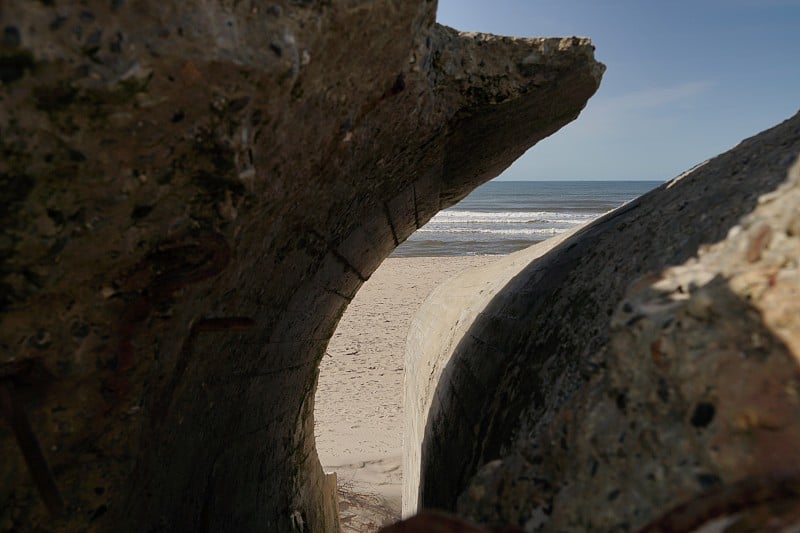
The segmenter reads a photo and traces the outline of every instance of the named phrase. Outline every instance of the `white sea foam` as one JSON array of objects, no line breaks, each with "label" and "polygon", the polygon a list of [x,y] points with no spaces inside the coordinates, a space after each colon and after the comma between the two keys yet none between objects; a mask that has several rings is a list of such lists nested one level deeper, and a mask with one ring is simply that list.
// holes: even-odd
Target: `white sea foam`
[{"label": "white sea foam", "polygon": [[551,236],[560,233],[567,228],[555,228],[551,227],[545,228],[518,228],[510,229],[488,228],[467,228],[459,227],[439,228],[426,226],[418,230],[418,233],[425,234],[425,233],[436,234],[446,233],[447,234],[467,234],[490,235],[515,236],[523,237],[524,236],[543,236],[541,235]]},{"label": "white sea foam", "polygon": [[428,224],[445,224],[449,225],[460,224],[515,224],[548,223],[582,224],[595,218],[602,213],[563,213],[544,211],[509,211],[487,212],[451,210],[447,210],[437,213]]},{"label": "white sea foam", "polygon": [[415,232],[396,251],[396,255],[463,255],[473,253],[503,254],[512,252],[594,220],[625,201],[649,190],[654,184],[643,182],[490,182],[477,189],[456,206],[440,212],[423,227]]}]

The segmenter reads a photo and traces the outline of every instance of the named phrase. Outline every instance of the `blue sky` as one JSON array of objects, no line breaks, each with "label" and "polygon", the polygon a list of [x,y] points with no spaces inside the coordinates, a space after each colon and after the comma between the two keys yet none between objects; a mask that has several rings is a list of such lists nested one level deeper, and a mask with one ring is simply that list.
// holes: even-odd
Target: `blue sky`
[{"label": "blue sky", "polygon": [[577,120],[533,147],[497,179],[550,180],[668,179],[800,111],[800,0],[439,0],[438,21],[458,29],[521,36],[556,36],[583,35],[591,37],[596,47],[596,57],[608,66],[600,88]]}]

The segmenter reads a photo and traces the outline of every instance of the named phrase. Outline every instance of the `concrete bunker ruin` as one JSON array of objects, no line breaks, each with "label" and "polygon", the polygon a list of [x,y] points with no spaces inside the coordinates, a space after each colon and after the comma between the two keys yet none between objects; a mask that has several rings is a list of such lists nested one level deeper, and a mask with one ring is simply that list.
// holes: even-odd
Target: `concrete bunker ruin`
[{"label": "concrete bunker ruin", "polygon": [[433,215],[501,171],[530,146],[575,118],[598,86],[603,71],[587,38],[520,39],[459,32],[434,24],[436,1],[252,2],[3,2],[0,11],[5,38],[0,45],[2,239],[0,243],[0,375],[9,412],[23,413],[40,454],[21,436],[26,430],[14,420],[0,428],[2,527],[150,530],[332,530],[335,519],[316,455],[309,421],[319,359],[348,301],[393,248]]}]

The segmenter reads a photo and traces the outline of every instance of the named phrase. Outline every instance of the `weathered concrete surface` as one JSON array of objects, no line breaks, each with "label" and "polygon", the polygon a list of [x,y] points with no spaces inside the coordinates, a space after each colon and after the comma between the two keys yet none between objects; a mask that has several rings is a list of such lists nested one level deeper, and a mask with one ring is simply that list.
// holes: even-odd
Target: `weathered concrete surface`
[{"label": "weathered concrete surface", "polygon": [[[651,320],[637,324],[632,315],[611,317],[622,302],[627,287],[643,274],[688,261],[703,245],[721,241],[741,218],[754,210],[759,196],[773,191],[785,180],[787,169],[800,151],[800,118],[799,114],[549,246],[549,250],[527,250],[535,259],[521,269],[511,255],[503,272],[469,274],[438,290],[438,298],[426,302],[429,317],[438,306],[448,310],[448,298],[459,298],[460,315],[442,312],[442,320],[418,321],[409,343],[408,364],[443,376],[434,390],[419,373],[408,385],[422,395],[409,410],[408,448],[419,445],[419,487],[406,487],[406,495],[418,490],[419,507],[455,510],[478,521],[514,524],[534,530],[629,528],[646,523],[678,501],[713,485],[736,481],[734,460],[759,450],[739,472],[742,476],[792,464],[783,451],[794,445],[796,423],[774,442],[732,438],[736,430],[725,422],[714,440],[705,440],[706,418],[724,409],[715,402],[724,396],[732,417],[741,416],[741,409],[774,381],[776,393],[764,400],[782,411],[781,423],[789,427],[794,407],[783,391],[796,374],[780,336],[765,325],[762,313],[742,314],[753,303],[723,295],[727,270],[708,268],[722,277],[712,304],[726,310],[718,330],[703,337],[702,327],[692,336],[680,330],[685,321],[672,312],[670,324],[653,307]],[[712,354],[731,354],[733,345],[751,349],[754,341],[774,357],[753,356],[738,365]],[[631,354],[636,350],[649,358],[675,359],[661,375]],[[707,462],[715,452],[711,444],[731,447],[718,457],[731,462],[729,471]],[[692,359],[706,353],[714,360],[701,370]],[[761,268],[745,263],[747,275],[764,276]],[[462,297],[481,282],[488,293]],[[672,332],[670,339],[655,341],[662,325]],[[744,395],[736,404],[727,399],[737,390]],[[749,375],[758,376],[745,389],[743,379]],[[637,331],[648,323],[650,337]],[[498,289],[494,279],[511,280]],[[782,217],[795,212],[788,203]],[[416,473],[404,472],[412,484]],[[780,251],[791,258],[792,247]]]},{"label": "weathered concrete surface", "polygon": [[427,421],[433,403],[435,410],[445,411],[456,406],[449,403],[448,397],[436,397],[438,383],[451,381],[450,372],[456,371],[456,365],[448,365],[454,350],[483,310],[499,292],[526,266],[555,247],[581,228],[575,228],[546,241],[503,257],[484,267],[465,270],[439,286],[430,294],[413,318],[408,333],[404,366],[404,413],[405,417],[403,467],[403,516],[413,515],[418,509],[421,457],[421,445],[425,435]]},{"label": "weathered concrete surface", "polygon": [[312,411],[317,364],[346,304],[392,248],[437,212],[506,167],[528,147],[576,117],[598,85],[602,72],[588,39],[515,39],[463,34],[434,24],[436,1],[354,0],[328,1],[43,1],[11,0],[0,3],[0,206],[0,385],[5,422],[0,427],[0,528],[155,530],[334,530],[334,501],[322,497],[324,481],[314,449]]},{"label": "weathered concrete surface", "polygon": [[629,530],[649,525],[647,531],[688,531],[712,520],[748,512],[732,521],[745,531],[778,530],[800,520],[800,479],[796,457],[800,442],[800,173],[800,163],[795,165],[786,184],[761,198],[757,209],[731,230],[723,242],[699,250],[699,257],[633,282],[611,318],[610,342],[602,356],[605,366],[540,431],[517,440],[507,455],[483,468],[459,500],[460,511],[483,519],[513,519],[531,530]]}]

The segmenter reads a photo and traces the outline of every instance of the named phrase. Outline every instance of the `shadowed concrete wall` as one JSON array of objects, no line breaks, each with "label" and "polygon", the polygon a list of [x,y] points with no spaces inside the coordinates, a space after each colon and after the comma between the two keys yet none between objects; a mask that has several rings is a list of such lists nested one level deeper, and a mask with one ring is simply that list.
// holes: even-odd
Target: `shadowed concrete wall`
[{"label": "shadowed concrete wall", "polygon": [[460,33],[434,24],[436,1],[127,1],[37,2],[13,0],[0,3],[0,125],[0,277],[0,390],[5,421],[0,427],[0,528],[44,529],[325,531],[336,528],[331,495],[322,498],[323,475],[314,449],[312,412],[318,362],[342,312],[359,287],[397,244],[441,209],[500,172],[531,145],[576,117],[597,87],[603,70],[588,39],[516,39]]},{"label": "shadowed concrete wall", "polygon": [[[435,428],[426,429],[429,413],[443,409],[437,394],[444,389],[439,383],[449,383],[452,378],[451,373],[458,373],[457,364],[448,364],[456,347],[482,312],[497,294],[526,266],[555,247],[577,231],[575,229],[499,259],[488,266],[466,270],[436,288],[414,316],[408,334],[404,367],[404,414],[405,418],[403,466],[403,517],[413,515],[419,508],[421,459],[422,445],[426,431],[436,432]],[[486,399],[489,391],[475,388],[468,393]],[[481,440],[481,435],[472,434],[467,441]],[[451,442],[454,452],[463,444]],[[457,412],[453,416],[464,417],[463,413]]]},{"label": "shadowed concrete wall", "polygon": [[[597,386],[591,378],[606,375],[611,318],[631,282],[644,274],[682,263],[698,253],[701,245],[720,241],[743,216],[753,211],[760,195],[776,190],[800,150],[800,114],[717,157],[575,232],[503,259],[496,265],[466,273],[437,289],[414,320],[410,331],[406,364],[407,456],[404,473],[404,515],[423,508],[455,509],[478,520],[529,526],[624,529],[653,517],[688,493],[686,480],[736,479],[675,461],[673,474],[657,494],[643,490],[645,456],[656,462],[680,451],[688,462],[704,456],[707,442],[694,440],[692,424],[661,427],[654,433],[671,431],[673,441],[665,438],[651,455],[630,453],[627,482],[613,467],[618,451],[604,435],[615,419],[614,439],[624,438],[623,424],[605,411],[593,408],[630,387],[629,396],[647,397],[646,387],[658,388],[658,379],[636,382],[610,378]],[[619,375],[634,374],[639,363],[619,355]],[[589,383],[598,391],[583,401],[574,399]],[[685,400],[688,421],[702,394]],[[648,424],[631,415],[623,421],[634,425]],[[726,387],[705,375],[707,381],[709,387]],[[748,326],[755,334],[760,332],[757,320]],[[676,388],[683,377],[665,381]],[[631,326],[617,324],[621,336]],[[782,459],[788,467],[791,459],[784,454]],[[552,513],[560,518],[549,523]]]}]

